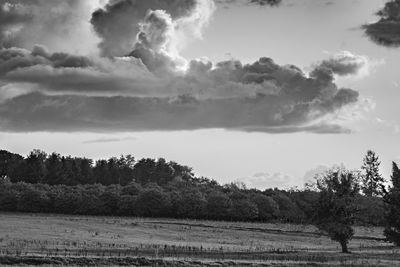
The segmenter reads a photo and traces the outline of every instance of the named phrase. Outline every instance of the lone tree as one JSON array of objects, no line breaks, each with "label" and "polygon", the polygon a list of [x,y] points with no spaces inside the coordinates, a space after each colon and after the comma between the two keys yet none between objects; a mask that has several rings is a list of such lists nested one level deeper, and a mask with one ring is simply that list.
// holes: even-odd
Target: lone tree
[{"label": "lone tree", "polygon": [[390,187],[387,194],[385,195],[384,200],[386,204],[386,213],[385,215],[387,224],[385,229],[384,234],[388,241],[393,242],[396,246],[400,246],[400,171],[396,163],[393,162],[393,167],[391,179],[392,183],[392,187]]},{"label": "lone tree", "polygon": [[374,151],[368,150],[366,155],[363,160],[362,171],[363,169],[362,184],[362,190],[366,197],[374,197],[383,196],[386,191],[384,186],[385,180],[379,172],[379,167],[381,163],[379,160],[379,158]]},{"label": "lone tree", "polygon": [[340,243],[343,253],[349,253],[347,244],[354,234],[352,227],[354,223],[354,217],[356,210],[354,200],[359,191],[358,178],[356,174],[346,170],[339,170],[331,170],[317,180],[317,187],[320,192],[319,199],[316,205],[314,220],[316,226],[322,231],[326,233],[331,239]]}]

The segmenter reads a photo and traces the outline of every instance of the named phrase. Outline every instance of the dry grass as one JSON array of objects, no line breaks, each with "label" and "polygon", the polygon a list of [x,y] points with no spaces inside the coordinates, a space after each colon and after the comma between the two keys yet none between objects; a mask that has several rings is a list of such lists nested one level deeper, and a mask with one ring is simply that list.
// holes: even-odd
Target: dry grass
[{"label": "dry grass", "polygon": [[284,266],[298,266],[302,264],[314,263],[318,266],[365,266],[368,262],[369,266],[400,266],[400,250],[394,248],[389,244],[382,241],[382,228],[356,227],[356,237],[350,242],[351,255],[343,255],[339,253],[339,245],[321,234],[312,226],[281,224],[243,223],[219,222],[187,220],[76,216],[29,214],[11,214],[1,213],[0,218],[0,255],[13,256],[19,256],[72,257],[114,257],[121,258],[142,256],[156,258],[169,258],[212,260],[256,261],[268,262],[272,264],[290,264]]}]

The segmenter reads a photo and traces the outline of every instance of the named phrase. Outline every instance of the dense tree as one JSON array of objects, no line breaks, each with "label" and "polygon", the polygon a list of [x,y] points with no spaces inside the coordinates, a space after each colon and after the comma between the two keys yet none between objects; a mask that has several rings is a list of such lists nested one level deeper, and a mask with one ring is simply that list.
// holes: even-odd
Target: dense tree
[{"label": "dense tree", "polygon": [[289,196],[286,192],[283,192],[278,190],[274,190],[271,196],[276,203],[278,204],[279,208],[279,219],[285,222],[304,222],[305,216],[303,212],[297,205]]},{"label": "dense tree", "polygon": [[[53,211],[55,212],[69,214],[76,214],[81,207],[82,201],[82,197],[81,192],[75,187],[70,187],[63,185],[59,185],[53,187],[49,195],[53,206]],[[84,207],[88,207],[86,202]]]},{"label": "dense tree", "polygon": [[7,181],[1,181],[0,184],[0,210],[7,211],[17,211],[19,199],[19,192],[16,190],[12,189],[12,187],[6,185]]},{"label": "dense tree", "polygon": [[95,167],[94,167],[93,171],[96,183],[99,183],[105,185],[110,185],[114,183],[113,179],[111,175],[110,168],[109,170],[110,164],[112,167],[113,162],[114,161],[110,159],[110,161],[104,160],[100,160],[96,161]]},{"label": "dense tree", "polygon": [[139,195],[136,201],[136,208],[138,212],[138,215],[146,217],[163,217],[168,215],[171,205],[169,196],[160,188],[152,186],[152,187],[144,189]]},{"label": "dense tree", "polygon": [[374,226],[385,225],[385,213],[384,202],[381,197],[367,197],[362,195],[358,195],[356,201],[358,208],[356,216],[356,223],[364,225],[372,225]]},{"label": "dense tree", "polygon": [[107,187],[104,192],[100,195],[101,206],[101,210],[103,214],[108,215],[116,215],[118,211],[119,207],[119,201],[121,193],[121,189],[119,185],[113,185],[108,187]]},{"label": "dense tree", "polygon": [[272,198],[259,193],[252,196],[252,201],[257,205],[258,211],[258,218],[262,221],[267,221],[278,218],[279,213],[279,207],[277,203]]},{"label": "dense tree", "polygon": [[123,195],[127,195],[136,196],[142,191],[142,187],[141,185],[137,183],[132,181],[121,189],[122,196]]},{"label": "dense tree", "polygon": [[83,158],[77,158],[74,160],[76,160],[80,170],[80,174],[76,179],[78,184],[93,184],[94,182],[93,167],[92,169],[93,162],[91,159]]},{"label": "dense tree", "polygon": [[9,152],[4,150],[0,150],[0,178],[6,178],[6,177],[12,181],[13,182],[18,182],[23,180],[23,176],[24,164],[24,158],[20,155],[12,153]]},{"label": "dense tree", "polygon": [[355,233],[351,226],[354,224],[356,208],[355,203],[355,198],[359,190],[356,174],[345,170],[331,170],[317,182],[318,187],[320,191],[319,200],[316,204],[315,223],[318,228],[324,232],[326,232],[331,239],[340,243],[343,253],[348,253],[348,243]]},{"label": "dense tree", "polygon": [[363,160],[362,171],[363,169],[362,182],[362,190],[364,194],[368,197],[384,196],[383,195],[385,191],[384,180],[382,176],[379,172],[379,168],[380,164],[379,158],[374,151],[369,150]]},{"label": "dense tree", "polygon": [[314,205],[318,200],[319,195],[316,191],[308,190],[310,189],[306,189],[302,190],[294,190],[289,191],[288,197],[292,200],[301,211],[301,213],[305,215],[303,216],[297,220],[296,221],[300,220],[309,223],[314,213]]},{"label": "dense tree", "polygon": [[150,159],[149,158],[145,159],[142,159],[137,162],[134,167],[133,172],[134,177],[137,182],[143,185],[144,185],[151,182],[151,181],[155,179],[153,177],[155,172],[156,162],[154,159]]},{"label": "dense tree", "polygon": [[118,209],[118,213],[119,215],[128,216],[137,216],[138,214],[137,210],[136,209],[136,204],[137,196],[131,195],[122,195],[119,199]]},{"label": "dense tree", "polygon": [[166,162],[166,160],[162,158],[156,160],[147,158],[139,160],[135,165],[133,170],[133,174],[136,181],[144,185],[148,183],[156,183],[160,185],[164,185],[172,181],[176,178],[181,179],[185,181],[192,179],[193,175],[191,168],[184,166],[178,164],[174,162]]},{"label": "dense tree", "polygon": [[76,213],[80,214],[99,215],[107,215],[102,211],[103,206],[103,202],[101,197],[105,190],[105,186],[98,184],[93,185],[77,186],[76,188],[78,195],[78,200],[77,198],[78,203],[81,203],[76,212]]},{"label": "dense tree", "polygon": [[19,198],[18,207],[19,211],[28,212],[36,212],[34,213],[42,212],[46,212],[49,210],[50,204],[50,199],[48,195],[47,196],[47,191],[41,190],[31,185],[28,185],[26,189],[21,194]]},{"label": "dense tree", "polygon": [[25,161],[26,163],[24,174],[24,178],[26,182],[31,183],[37,183],[44,182],[46,175],[47,171],[45,163],[47,156],[48,155],[44,152],[39,150],[33,150],[28,156]]},{"label": "dense tree", "polygon": [[227,219],[232,206],[232,203],[229,197],[225,194],[219,191],[213,191],[208,195],[206,208],[207,214],[207,216],[211,219]]},{"label": "dense tree", "polygon": [[245,198],[237,199],[237,198],[232,200],[231,217],[234,221],[251,221],[255,220],[258,216],[258,210],[257,205],[249,200],[249,199]]},{"label": "dense tree", "polygon": [[179,214],[180,205],[182,202],[182,197],[180,189],[168,187],[168,194],[170,202],[170,216],[175,217],[173,218],[177,218],[179,217],[178,213]]},{"label": "dense tree", "polygon": [[56,153],[52,153],[45,161],[45,165],[47,169],[46,175],[43,182],[44,182],[51,185],[62,184],[64,183],[63,176],[63,162],[60,155]]},{"label": "dense tree", "polygon": [[180,203],[178,204],[177,215],[182,218],[203,218],[204,216],[205,211],[206,201],[203,195],[198,189],[194,188],[190,188],[190,189],[183,190],[181,193]]},{"label": "dense tree", "polygon": [[135,164],[135,159],[132,155],[128,155],[126,156],[122,156],[117,160],[118,172],[118,184],[122,185],[126,185],[130,183],[134,180],[134,176],[133,171]]},{"label": "dense tree", "polygon": [[393,162],[393,167],[391,179],[392,183],[392,187],[390,187],[387,194],[384,198],[386,205],[386,216],[385,216],[387,223],[384,233],[388,241],[393,242],[396,246],[400,246],[400,170],[397,164]]},{"label": "dense tree", "polygon": [[1,149],[0,154],[0,177],[9,179],[13,182],[42,183],[53,185],[63,184],[68,185],[90,184],[99,183],[105,185],[119,184],[125,186],[134,180],[143,186],[149,183],[156,183],[159,185],[165,185],[172,181],[177,179],[182,181],[194,183],[201,181],[197,181],[194,176],[191,168],[174,162],[168,162],[162,158],[157,160],[151,159],[142,159],[136,162],[134,157],[130,155],[98,160],[93,167],[92,159],[67,156],[62,156],[56,153],[48,155],[40,150],[34,150],[25,158],[19,155]]},{"label": "dense tree", "polygon": [[[94,164],[90,159],[61,155],[54,153],[47,155],[43,151],[35,150],[25,157],[2,150],[0,154],[0,211],[46,212],[72,214],[140,216],[183,218],[247,221],[262,221],[277,220],[285,222],[302,223],[310,222],[315,209],[314,204],[320,199],[321,194],[312,189],[303,191],[295,190],[286,191],[275,189],[269,189],[262,192],[256,189],[247,189],[243,183],[238,182],[224,185],[205,177],[196,177],[191,168],[163,159],[144,159],[137,161],[130,155],[100,160]],[[355,219],[356,223],[379,225],[383,223],[383,209],[382,198],[357,195],[357,200],[360,206],[360,211]],[[394,192],[388,200],[392,201],[397,198]],[[394,186],[400,181],[393,179]],[[394,225],[387,230],[395,231]],[[328,205],[332,199],[328,198]]]}]

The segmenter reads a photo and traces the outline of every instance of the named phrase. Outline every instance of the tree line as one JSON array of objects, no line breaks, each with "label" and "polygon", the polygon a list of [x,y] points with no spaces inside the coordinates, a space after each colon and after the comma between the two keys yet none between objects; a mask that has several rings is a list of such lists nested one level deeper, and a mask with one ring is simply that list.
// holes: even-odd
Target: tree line
[{"label": "tree line", "polygon": [[143,184],[150,183],[156,183],[160,185],[166,184],[176,178],[187,180],[194,178],[192,169],[174,162],[167,162],[162,158],[157,160],[151,159],[143,159],[136,161],[134,157],[130,155],[98,160],[95,162],[91,159],[67,156],[62,156],[56,153],[48,154],[39,150],[34,150],[25,157],[5,150],[0,150],[0,177],[7,178],[13,183],[22,182],[34,184],[39,183],[53,185],[75,185],[96,184],[109,185],[118,184],[124,186],[133,181]]},{"label": "tree line", "polygon": [[165,159],[143,159],[137,160],[131,155],[95,161],[90,159],[60,155],[56,153],[47,154],[39,150],[34,150],[25,157],[3,150],[0,153],[0,211],[59,213],[66,214],[132,216],[244,221],[307,223],[314,224],[334,240],[341,244],[343,252],[348,252],[347,245],[354,234],[352,227],[354,224],[386,226],[385,234],[389,241],[400,245],[400,172],[395,163],[393,165],[392,186],[388,188],[386,182],[379,172],[380,158],[372,151],[368,151],[358,172],[338,168],[330,170],[316,177],[314,183],[301,190],[296,189],[290,190],[269,189],[265,190],[249,189],[242,183],[234,183],[221,185],[214,180],[203,177],[196,177],[191,168]]}]

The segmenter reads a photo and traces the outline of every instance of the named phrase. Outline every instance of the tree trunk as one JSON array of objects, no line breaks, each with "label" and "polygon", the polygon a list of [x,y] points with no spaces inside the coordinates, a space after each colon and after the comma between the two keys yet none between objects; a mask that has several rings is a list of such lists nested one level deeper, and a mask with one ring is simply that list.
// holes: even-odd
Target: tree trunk
[{"label": "tree trunk", "polygon": [[348,245],[347,241],[343,240],[339,242],[341,243],[340,244],[342,248],[342,253],[350,253],[348,249],[347,243]]}]

